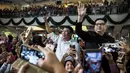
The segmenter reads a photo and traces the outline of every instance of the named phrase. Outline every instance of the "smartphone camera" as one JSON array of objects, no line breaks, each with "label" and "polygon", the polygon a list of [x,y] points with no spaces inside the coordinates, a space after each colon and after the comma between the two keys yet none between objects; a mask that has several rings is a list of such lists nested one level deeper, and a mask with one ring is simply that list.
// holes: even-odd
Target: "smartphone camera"
[{"label": "smartphone camera", "polygon": [[101,64],[102,54],[100,50],[96,50],[92,49],[93,50],[86,50],[85,55],[84,68],[84,73],[100,73],[101,68]]},{"label": "smartphone camera", "polygon": [[103,52],[116,52],[120,51],[120,48],[118,43],[107,43],[103,44],[101,48]]},{"label": "smartphone camera", "polygon": [[45,57],[43,53],[39,51],[33,49],[24,45],[22,45],[21,50],[21,52],[20,57],[25,60],[35,65],[37,65],[39,59],[42,58],[44,59]]},{"label": "smartphone camera", "polygon": [[75,45],[70,45],[70,48],[75,48]]}]

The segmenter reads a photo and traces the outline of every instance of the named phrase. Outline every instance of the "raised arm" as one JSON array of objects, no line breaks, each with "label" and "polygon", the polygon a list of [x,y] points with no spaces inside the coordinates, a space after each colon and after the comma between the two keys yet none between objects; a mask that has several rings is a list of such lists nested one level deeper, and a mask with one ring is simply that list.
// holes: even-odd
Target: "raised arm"
[{"label": "raised arm", "polygon": [[89,33],[82,30],[82,22],[84,17],[86,13],[86,9],[84,5],[84,3],[83,5],[80,1],[79,4],[77,8],[78,14],[78,20],[76,26],[76,34],[81,38],[84,40],[90,39],[89,38]]},{"label": "raised arm", "polygon": [[55,33],[54,29],[55,31],[55,28],[51,29],[49,25],[48,26],[47,16],[45,14],[44,18],[45,22],[45,26],[47,33],[48,31],[47,37],[51,39],[53,42],[57,43],[59,35]]},{"label": "raised arm", "polygon": [[78,14],[78,23],[83,21],[83,19],[86,13],[86,9],[84,3],[83,5],[80,1],[78,2],[79,4],[77,8]]},{"label": "raised arm", "polygon": [[49,24],[48,26],[47,16],[45,14],[44,18],[45,24],[45,28],[48,33],[51,33],[52,31],[50,28]]}]

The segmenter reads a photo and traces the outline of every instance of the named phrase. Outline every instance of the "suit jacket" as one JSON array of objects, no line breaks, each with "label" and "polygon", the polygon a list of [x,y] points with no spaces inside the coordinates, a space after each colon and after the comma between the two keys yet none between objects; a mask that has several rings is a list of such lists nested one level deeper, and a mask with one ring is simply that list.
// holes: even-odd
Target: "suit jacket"
[{"label": "suit jacket", "polygon": [[114,43],[115,41],[115,39],[107,34],[108,33],[104,33],[102,36],[97,33],[94,31],[83,31],[82,28],[82,23],[77,23],[76,26],[76,34],[82,39],[86,42],[86,46],[88,49],[92,49],[99,48],[100,45],[101,47],[102,43]]}]

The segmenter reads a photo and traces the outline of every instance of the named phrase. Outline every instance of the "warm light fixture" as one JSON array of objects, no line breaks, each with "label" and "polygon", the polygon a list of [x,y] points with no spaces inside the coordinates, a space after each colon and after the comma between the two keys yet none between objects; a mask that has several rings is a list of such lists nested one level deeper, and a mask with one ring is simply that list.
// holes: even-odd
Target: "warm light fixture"
[{"label": "warm light fixture", "polygon": [[69,6],[66,4],[63,6],[66,8]]}]

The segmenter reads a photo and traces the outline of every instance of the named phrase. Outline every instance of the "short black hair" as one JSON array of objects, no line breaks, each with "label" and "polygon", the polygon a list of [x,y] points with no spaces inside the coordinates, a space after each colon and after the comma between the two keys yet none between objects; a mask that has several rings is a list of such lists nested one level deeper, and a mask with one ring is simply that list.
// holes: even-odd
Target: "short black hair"
[{"label": "short black hair", "polygon": [[13,36],[10,34],[8,35],[9,41],[12,41],[13,40]]},{"label": "short black hair", "polygon": [[63,28],[68,28],[72,34],[73,32],[74,34],[74,31],[72,27],[68,26],[64,26]]},{"label": "short black hair", "polygon": [[33,36],[33,39],[31,43],[28,43],[32,45],[32,44],[35,45],[39,45],[43,47],[45,47],[45,46],[42,42],[42,37],[40,36],[35,35],[37,36]]},{"label": "short black hair", "polygon": [[32,32],[32,36],[36,35],[38,33],[36,32]]},{"label": "short black hair", "polygon": [[95,21],[95,25],[98,20],[103,20],[105,24],[107,21],[107,19],[105,18],[97,18]]}]

